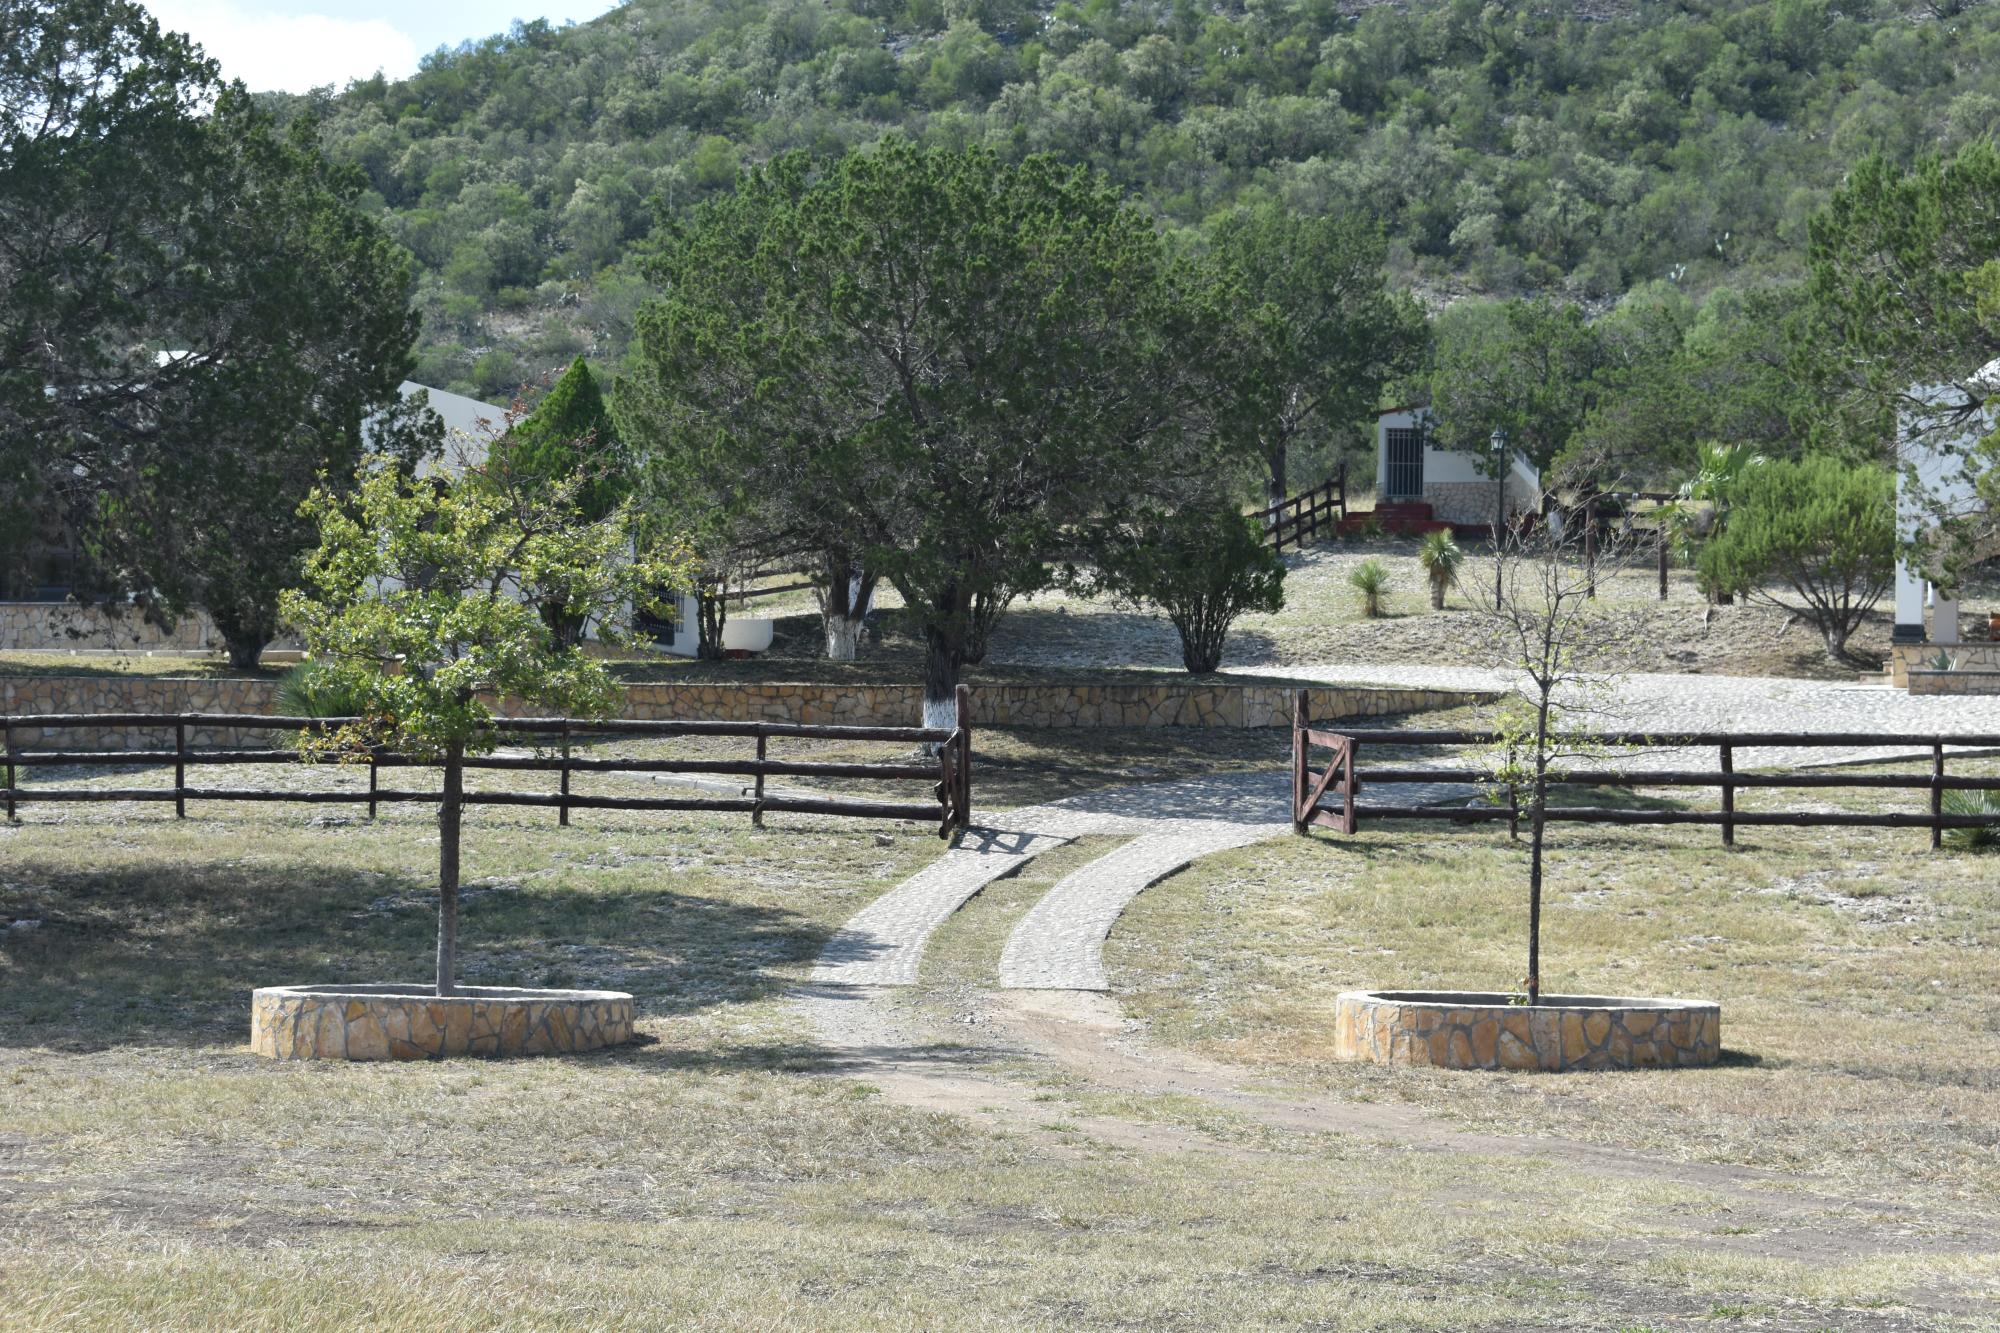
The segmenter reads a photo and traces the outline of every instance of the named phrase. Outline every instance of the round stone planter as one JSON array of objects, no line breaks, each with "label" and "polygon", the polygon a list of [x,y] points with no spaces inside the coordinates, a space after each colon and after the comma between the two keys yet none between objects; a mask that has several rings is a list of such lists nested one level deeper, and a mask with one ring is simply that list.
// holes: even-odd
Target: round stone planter
[{"label": "round stone planter", "polygon": [[369,1060],[420,1059],[459,1055],[508,1056],[581,1052],[630,1041],[634,1029],[634,1000],[630,994],[604,991],[461,987],[454,996],[439,998],[426,985],[317,985],[260,988],[254,992],[250,1042],[255,1053],[273,1058]]},{"label": "round stone planter", "polygon": [[1507,995],[1482,992],[1344,992],[1337,997],[1336,1057],[1345,1060],[1452,1068],[1556,1071],[1714,1065],[1720,1052],[1720,1005],[1709,1001],[1657,998],[1545,995],[1536,1006],[1511,1004]]}]

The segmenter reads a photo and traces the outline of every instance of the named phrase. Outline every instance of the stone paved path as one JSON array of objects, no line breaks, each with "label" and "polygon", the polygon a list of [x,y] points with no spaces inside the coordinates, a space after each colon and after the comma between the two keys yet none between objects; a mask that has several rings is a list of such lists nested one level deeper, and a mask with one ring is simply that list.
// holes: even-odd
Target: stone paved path
[{"label": "stone paved path", "polygon": [[1000,963],[999,978],[1002,989],[1109,990],[1102,960],[1102,948],[1114,923],[1132,899],[1148,887],[1200,857],[1290,832],[1290,823],[1256,824],[1210,821],[1144,835],[1064,877],[1028,911],[1007,940]]}]

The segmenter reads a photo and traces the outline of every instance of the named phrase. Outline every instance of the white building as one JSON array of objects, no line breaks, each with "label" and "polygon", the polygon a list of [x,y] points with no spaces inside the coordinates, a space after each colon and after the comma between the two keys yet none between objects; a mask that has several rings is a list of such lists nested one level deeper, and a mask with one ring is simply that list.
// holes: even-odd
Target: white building
[{"label": "white building", "polygon": [[[1412,516],[1457,525],[1492,526],[1501,500],[1489,457],[1445,447],[1434,438],[1435,417],[1427,406],[1404,406],[1386,410],[1377,415],[1377,506],[1412,511]],[[1538,470],[1516,451],[1508,450],[1504,503],[1508,515],[1538,512],[1541,500],[1541,479]],[[1414,512],[1427,506],[1429,513]]]},{"label": "white building", "polygon": [[[2000,424],[2000,359],[1977,371],[1965,385],[1913,386],[1908,395],[1914,406],[1899,411],[1897,425],[1897,535],[1900,546],[1933,527],[1941,515],[1967,514],[1979,503],[1968,464],[1971,449]],[[1957,596],[1940,593],[1921,564],[1899,557],[1895,578],[1893,643],[1897,646],[1897,674],[1902,674],[1909,645],[1957,645],[1960,640]]]}]

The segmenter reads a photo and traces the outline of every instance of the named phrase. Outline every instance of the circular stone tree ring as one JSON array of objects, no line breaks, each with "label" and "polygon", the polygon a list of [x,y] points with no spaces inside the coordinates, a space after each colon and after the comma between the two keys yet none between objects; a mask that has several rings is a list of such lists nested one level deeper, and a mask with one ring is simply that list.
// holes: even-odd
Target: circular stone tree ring
[{"label": "circular stone tree ring", "polygon": [[250,1041],[254,1052],[271,1058],[368,1060],[421,1059],[460,1055],[509,1056],[582,1052],[630,1041],[634,1028],[634,1000],[630,994],[609,991],[460,987],[452,997],[438,997],[422,984],[263,987],[254,991]]},{"label": "circular stone tree ring", "polygon": [[1341,992],[1337,1000],[1335,1055],[1343,1060],[1450,1068],[1559,1071],[1713,1065],[1720,1054],[1720,1005],[1710,1001],[1663,998],[1544,995],[1536,1005],[1519,1004],[1501,993],[1448,991]]}]

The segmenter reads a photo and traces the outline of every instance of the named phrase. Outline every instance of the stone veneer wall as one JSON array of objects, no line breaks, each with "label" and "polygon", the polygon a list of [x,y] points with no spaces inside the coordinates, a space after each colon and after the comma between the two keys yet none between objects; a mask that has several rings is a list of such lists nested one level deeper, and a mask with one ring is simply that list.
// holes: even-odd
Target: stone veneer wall
[{"label": "stone veneer wall", "polygon": [[1548,996],[1537,1007],[1492,1003],[1500,997],[1471,993],[1345,992],[1337,997],[1335,1056],[1343,1060],[1463,1069],[1566,1070],[1711,1065],[1719,1058],[1720,1006],[1712,1002]]},{"label": "stone veneer wall", "polygon": [[[1912,686],[1911,671],[1927,671],[1940,654],[1948,656],[1959,670],[2000,670],[2000,642],[1986,641],[1971,641],[1950,645],[1931,643],[1902,643],[1892,645],[1888,666],[1892,686],[1899,688],[1912,688],[1912,693],[1919,692]],[[1932,688],[1921,692],[1934,693],[1947,693],[1956,691]]]},{"label": "stone veneer wall", "polygon": [[[1458,524],[1492,525],[1494,516],[1494,483],[1490,480],[1467,482],[1435,482],[1426,480],[1422,500],[1431,505],[1435,519]],[[1510,514],[1533,510],[1537,499],[1511,474],[1507,480],[1507,509]]]},{"label": "stone veneer wall", "polygon": [[2000,695],[2000,669],[1971,670],[1959,669],[1944,671],[1921,669],[1911,669],[1906,674],[1907,689],[1911,695],[1928,695],[1983,696]]},{"label": "stone veneer wall", "polygon": [[205,614],[193,613],[180,617],[171,632],[149,623],[135,611],[118,615],[101,608],[65,603],[33,602],[0,602],[0,651],[65,650],[83,648],[138,651],[168,649],[199,651],[220,648],[222,642]]},{"label": "stone veneer wall", "polygon": [[635,1019],[633,996],[621,992],[518,990],[468,986],[452,997],[426,996],[422,987],[264,987],[253,992],[251,1043],[253,1053],[279,1059],[404,1060],[463,1055],[505,1056],[583,1052],[630,1041]]},{"label": "stone veneer wall", "polygon": [[[1287,686],[1165,681],[1159,684],[975,685],[971,693],[976,726],[1064,727],[1284,727],[1290,724],[1293,691]],[[824,725],[913,725],[921,715],[921,686],[793,683],[695,684],[639,683],[627,687],[621,715],[633,719],[797,722]],[[184,679],[110,675],[98,677],[0,677],[0,712],[15,715],[38,713],[272,713],[276,711],[276,683],[261,679]],[[1308,703],[1315,721],[1383,716],[1465,706],[1494,700],[1491,692],[1356,686],[1311,688]],[[171,741],[171,731],[138,729],[60,733],[53,730],[15,728],[15,744],[23,748],[152,748]],[[261,744],[272,732],[205,728],[189,732],[191,746]],[[501,711],[517,715],[531,710],[510,706]]]}]

